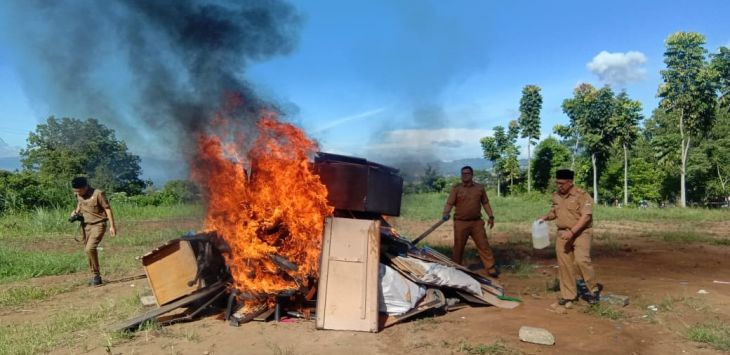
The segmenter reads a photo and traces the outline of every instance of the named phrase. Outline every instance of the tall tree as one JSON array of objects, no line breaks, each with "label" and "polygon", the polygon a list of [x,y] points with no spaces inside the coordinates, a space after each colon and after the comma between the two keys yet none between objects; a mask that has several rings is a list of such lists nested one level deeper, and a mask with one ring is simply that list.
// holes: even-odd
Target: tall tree
[{"label": "tall tree", "polygon": [[126,144],[116,138],[113,130],[92,119],[82,120],[71,118],[57,119],[51,116],[44,124],[39,124],[34,132],[29,133],[27,148],[21,151],[22,162],[24,170],[38,171],[41,181],[48,183],[59,181],[67,181],[75,175],[88,175],[92,184],[112,192],[121,191],[136,194],[141,192],[146,184],[138,177],[141,173],[140,158],[128,151]]},{"label": "tall tree", "polygon": [[[510,121],[508,130],[505,133],[505,128],[501,126],[495,126],[493,129],[493,137],[483,137],[480,141],[485,159],[492,161],[495,174],[497,177],[497,193],[499,197],[501,192],[500,187],[503,175],[507,178],[519,176],[519,163],[517,159],[518,151],[515,144],[519,131],[518,122],[514,121]],[[515,163],[509,161],[513,155]]]},{"label": "tall tree", "polygon": [[597,90],[589,84],[581,84],[574,92],[574,98],[564,100],[562,106],[563,110],[571,119],[580,135],[582,144],[588,154],[590,154],[593,173],[593,180],[594,202],[599,203],[598,189],[599,169],[602,168],[611,145],[613,138],[610,121],[614,113],[615,105],[614,93],[608,86]]},{"label": "tall tree", "polygon": [[717,72],[706,61],[705,37],[699,33],[689,32],[679,32],[669,36],[665,43],[666,50],[664,54],[666,67],[661,73],[664,82],[658,90],[658,96],[662,98],[659,106],[668,112],[676,114],[681,139],[680,148],[681,159],[680,172],[680,203],[682,207],[686,207],[686,187],[687,159],[693,138],[698,138],[710,130],[714,117],[714,110],[716,102],[716,84]]},{"label": "tall tree", "polygon": [[576,155],[578,152],[580,141],[580,136],[576,126],[574,122],[573,118],[570,118],[571,123],[568,126],[564,125],[556,124],[553,128],[553,132],[557,135],[562,138],[562,143],[570,148],[571,156],[571,160],[570,169],[575,170]]},{"label": "tall tree", "polygon": [[531,146],[539,141],[540,133],[540,113],[542,106],[542,98],[539,87],[535,85],[526,85],[522,91],[522,97],[520,101],[520,114],[518,122],[521,132],[521,137],[528,139],[527,149],[528,155],[528,192],[531,192]]},{"label": "tall tree", "polygon": [[717,176],[717,180],[707,182],[708,188],[713,196],[722,196],[728,202],[730,202],[730,187],[728,187],[728,175],[730,175],[730,111],[725,110],[721,110],[718,114],[715,122],[707,138],[703,143],[701,148],[704,150],[707,160],[711,165],[712,173]]},{"label": "tall tree", "polygon": [[613,116],[612,129],[617,142],[622,148],[624,157],[624,205],[628,205],[628,152],[636,141],[638,134],[638,122],[644,118],[641,113],[642,109],[642,104],[638,101],[631,100],[626,92],[621,92],[616,98],[615,115]]},{"label": "tall tree", "polygon": [[481,138],[480,143],[482,147],[484,158],[491,161],[492,165],[497,181],[497,196],[500,196],[501,175],[498,163],[501,157],[500,144],[499,145],[500,137],[504,137],[504,128],[500,126],[493,127],[494,136]]},{"label": "tall tree", "polygon": [[717,77],[718,88],[720,92],[720,98],[719,102],[721,107],[727,110],[730,106],[730,49],[727,47],[721,47],[716,54],[711,55],[712,60],[711,63],[712,67],[716,72],[718,76]]},{"label": "tall tree", "polygon": [[507,136],[503,148],[503,162],[505,177],[510,180],[510,193],[512,194],[514,190],[514,179],[520,177],[519,153],[519,149],[516,144],[517,139],[520,131],[520,126],[517,120],[510,121]]}]

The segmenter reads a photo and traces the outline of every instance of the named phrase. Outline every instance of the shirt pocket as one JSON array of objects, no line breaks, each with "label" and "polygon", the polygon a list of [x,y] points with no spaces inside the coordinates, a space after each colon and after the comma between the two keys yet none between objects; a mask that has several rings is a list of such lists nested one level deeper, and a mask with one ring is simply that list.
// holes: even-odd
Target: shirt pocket
[{"label": "shirt pocket", "polygon": [[574,213],[578,213],[580,210],[580,204],[578,200],[569,200],[565,202],[565,208],[571,212]]},{"label": "shirt pocket", "polygon": [[86,207],[92,209],[97,209],[99,205],[98,199],[94,198],[89,198],[91,199],[85,200],[81,203]]}]

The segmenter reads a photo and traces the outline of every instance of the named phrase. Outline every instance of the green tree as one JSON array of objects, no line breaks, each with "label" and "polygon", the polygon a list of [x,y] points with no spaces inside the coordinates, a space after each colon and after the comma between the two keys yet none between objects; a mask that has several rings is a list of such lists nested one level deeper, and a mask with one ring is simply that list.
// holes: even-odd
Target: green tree
[{"label": "green tree", "polygon": [[76,175],[88,175],[91,183],[110,192],[126,192],[130,194],[139,194],[146,184],[139,178],[141,171],[139,157],[128,152],[126,144],[116,139],[114,132],[94,119],[80,120],[72,118],[57,119],[51,116],[45,124],[38,125],[35,131],[29,134],[27,148],[21,151],[22,163],[25,170],[37,172],[42,182],[46,184],[61,181],[66,182]]},{"label": "green tree", "polygon": [[493,128],[493,137],[485,137],[481,138],[480,143],[481,144],[484,158],[491,161],[496,178],[497,192],[497,196],[499,197],[501,193],[500,189],[501,181],[500,177],[501,175],[500,166],[499,162],[502,156],[502,147],[506,137],[503,126],[497,126]]},{"label": "green tree", "polygon": [[537,190],[544,192],[551,186],[557,169],[561,167],[567,166],[571,159],[571,153],[569,149],[563,145],[556,139],[552,137],[548,137],[537,145],[535,151],[535,157],[532,163],[532,170],[534,186]]},{"label": "green tree", "polygon": [[622,147],[624,168],[623,195],[624,205],[628,205],[628,152],[631,148],[636,140],[638,135],[638,124],[643,118],[641,113],[642,109],[642,104],[638,101],[631,100],[626,92],[622,92],[616,98],[616,106],[615,114],[612,119],[612,128],[617,143]]},{"label": "green tree", "polygon": [[599,203],[598,189],[599,170],[603,167],[613,140],[613,133],[611,129],[610,121],[614,114],[615,106],[615,98],[613,92],[608,86],[597,90],[589,84],[581,84],[574,92],[574,98],[564,100],[562,106],[563,110],[570,118],[572,123],[580,135],[580,142],[590,156],[593,173],[593,180],[594,202]]},{"label": "green tree", "polygon": [[501,126],[497,126],[493,128],[494,134],[492,137],[483,137],[480,141],[485,159],[491,160],[497,179],[497,195],[500,196],[501,191],[500,187],[503,176],[513,181],[514,177],[519,176],[519,161],[517,160],[518,150],[515,145],[519,132],[519,124],[514,120],[509,123],[508,131],[505,132],[505,128]]},{"label": "green tree", "polygon": [[712,68],[717,72],[717,84],[720,94],[720,101],[719,99],[720,106],[726,109],[730,108],[730,49],[727,47],[719,47],[718,53],[710,55],[712,59],[711,62]]},{"label": "green tree", "polygon": [[565,146],[570,147],[571,156],[571,160],[570,169],[575,170],[576,155],[578,151],[580,140],[580,136],[576,126],[571,117],[570,119],[571,123],[568,125],[564,125],[556,124],[553,128],[553,132],[561,138],[562,142]]},{"label": "green tree", "polygon": [[543,102],[539,87],[535,85],[526,85],[522,91],[522,97],[520,101],[520,115],[518,121],[521,132],[521,137],[528,139],[527,149],[528,155],[528,192],[530,192],[532,184],[531,181],[531,146],[538,143],[532,140],[539,140],[540,134],[540,113]]},{"label": "green tree", "polygon": [[441,186],[441,182],[439,180],[440,176],[437,169],[433,168],[429,163],[425,168],[423,177],[422,182],[427,191],[438,191],[442,190],[444,186]]},{"label": "green tree", "polygon": [[712,179],[706,183],[710,194],[714,196],[722,196],[727,200],[730,196],[730,189],[728,186],[728,177],[730,174],[730,112],[725,110],[718,113],[715,123],[706,140],[703,141],[701,148],[704,152],[708,162],[711,164],[711,169],[713,174],[718,179]]},{"label": "green tree", "polygon": [[658,90],[658,96],[661,97],[660,107],[670,113],[677,114],[680,137],[680,205],[686,208],[686,185],[687,163],[688,154],[694,138],[699,138],[711,128],[714,117],[714,110],[716,102],[716,86],[717,72],[706,61],[705,37],[699,33],[687,32],[679,32],[669,36],[665,43],[666,50],[664,54],[666,67],[661,73],[664,82]]}]

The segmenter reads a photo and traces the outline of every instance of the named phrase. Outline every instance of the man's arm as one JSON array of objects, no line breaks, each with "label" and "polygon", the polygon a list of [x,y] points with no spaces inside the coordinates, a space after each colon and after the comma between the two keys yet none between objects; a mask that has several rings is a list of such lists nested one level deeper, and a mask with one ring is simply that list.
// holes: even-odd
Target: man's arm
[{"label": "man's arm", "polygon": [[107,217],[109,221],[110,229],[110,234],[115,237],[117,233],[116,225],[112,210],[104,192],[100,191],[98,196],[99,202],[101,206],[104,210]]},{"label": "man's arm", "polygon": [[76,214],[80,213],[80,202],[77,201],[77,205],[75,209],[72,211],[71,215],[72,217],[75,213]]},{"label": "man's arm", "polygon": [[483,189],[482,192],[481,204],[487,214],[488,218],[487,222],[490,228],[490,229],[494,227],[494,214],[489,202],[489,200],[485,189]]},{"label": "man's arm", "polygon": [[448,220],[452,209],[456,201],[456,189],[454,186],[451,191],[449,197],[448,197],[443,210],[442,215],[442,219],[444,220]]},{"label": "man's arm", "polygon": [[111,207],[109,206],[109,207],[104,209],[107,216],[109,220],[110,228],[110,234],[115,237],[117,233],[116,226]]}]

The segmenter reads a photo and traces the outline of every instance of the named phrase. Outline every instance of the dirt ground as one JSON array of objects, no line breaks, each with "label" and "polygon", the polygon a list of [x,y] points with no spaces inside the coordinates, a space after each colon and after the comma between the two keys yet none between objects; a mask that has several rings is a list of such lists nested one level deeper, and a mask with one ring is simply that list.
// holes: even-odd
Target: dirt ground
[{"label": "dirt ground", "polygon": [[[619,315],[616,320],[585,312],[588,308],[582,302],[562,314],[550,308],[559,295],[549,289],[558,274],[555,256],[551,249],[533,250],[528,242],[527,228],[512,226],[490,236],[498,261],[504,265],[500,280],[510,295],[521,298],[524,302],[514,310],[504,310],[493,307],[464,308],[436,317],[426,317],[393,326],[375,334],[344,331],[317,331],[313,321],[294,321],[290,323],[252,322],[234,328],[214,315],[156,330],[137,332],[132,339],[109,342],[102,328],[77,334],[73,345],[57,349],[52,353],[61,354],[389,354],[398,353],[441,354],[472,354],[489,353],[483,345],[500,344],[505,349],[531,354],[708,354],[721,353],[707,345],[690,341],[685,335],[687,328],[693,324],[716,321],[730,322],[730,285],[713,281],[730,281],[730,246],[670,243],[645,236],[647,228],[673,230],[673,226],[665,225],[598,223],[592,253],[599,281],[605,285],[604,294],[629,295],[631,303],[627,307],[611,306],[605,307]],[[2,322],[24,322],[42,319],[62,309],[90,307],[112,298],[132,297],[147,287],[145,279],[90,288],[79,284],[73,290],[30,305],[0,312]],[[520,342],[517,332],[522,325],[545,328],[555,336],[556,345],[548,346]],[[713,237],[729,237],[730,221],[702,224],[703,233]],[[50,286],[82,279],[82,274],[33,279],[30,283]],[[450,221],[428,238],[431,244],[450,245]],[[428,223],[400,221],[397,228],[412,235],[428,227]],[[533,265],[517,272],[510,265]]]}]

